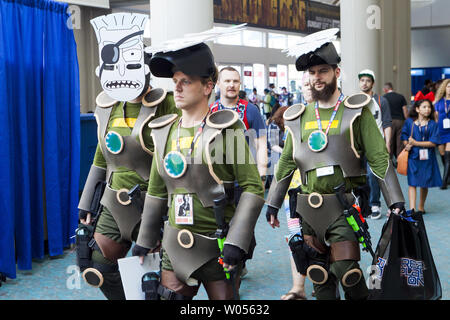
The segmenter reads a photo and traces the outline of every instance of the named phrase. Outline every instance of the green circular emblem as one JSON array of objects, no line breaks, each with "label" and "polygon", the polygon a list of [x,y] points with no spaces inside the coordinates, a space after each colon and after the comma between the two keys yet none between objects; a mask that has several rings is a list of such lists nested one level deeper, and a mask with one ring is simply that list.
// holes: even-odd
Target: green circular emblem
[{"label": "green circular emblem", "polygon": [[184,155],[177,151],[171,151],[165,156],[164,161],[164,167],[166,172],[170,177],[174,178],[178,178],[184,175],[185,172],[187,168],[186,160],[184,156]]},{"label": "green circular emblem", "polygon": [[323,150],[327,145],[328,141],[327,140],[327,136],[324,132],[320,130],[317,130],[312,132],[308,138],[308,146],[312,152],[319,152]]},{"label": "green circular emblem", "polygon": [[116,154],[120,153],[123,149],[123,139],[121,135],[113,131],[111,131],[106,135],[105,140],[106,147],[108,151],[114,154]]}]

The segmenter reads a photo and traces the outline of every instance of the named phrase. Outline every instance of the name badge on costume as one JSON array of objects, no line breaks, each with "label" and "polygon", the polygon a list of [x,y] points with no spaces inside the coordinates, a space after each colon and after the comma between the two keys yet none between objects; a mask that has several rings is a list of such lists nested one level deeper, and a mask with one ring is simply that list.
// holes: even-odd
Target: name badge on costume
[{"label": "name badge on costume", "polygon": [[184,194],[176,194],[174,200],[175,208],[175,223],[182,225],[193,225],[194,221],[193,208],[193,200],[192,195]]},{"label": "name badge on costume", "polygon": [[329,167],[324,167],[316,169],[316,173],[317,177],[327,176],[335,174],[334,173],[334,167],[332,166],[327,166]]},{"label": "name badge on costume", "polygon": [[445,118],[444,120],[443,118],[443,128],[446,129],[450,129],[450,120],[449,118]]},{"label": "name badge on costume", "polygon": [[420,149],[419,152],[419,159],[422,160],[428,160],[429,158],[428,149]]}]

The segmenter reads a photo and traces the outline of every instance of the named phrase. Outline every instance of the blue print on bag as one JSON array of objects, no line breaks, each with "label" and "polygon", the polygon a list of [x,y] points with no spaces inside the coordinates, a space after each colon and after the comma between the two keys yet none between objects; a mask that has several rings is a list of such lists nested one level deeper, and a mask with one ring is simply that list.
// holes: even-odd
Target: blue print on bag
[{"label": "blue print on bag", "polygon": [[378,260],[376,266],[378,267],[379,271],[377,274],[377,277],[380,279],[382,279],[384,268],[386,264],[386,259],[384,259],[380,257],[378,257]]},{"label": "blue print on bag", "polygon": [[407,285],[415,287],[424,286],[424,282],[423,273],[424,265],[423,261],[419,261],[407,258],[401,258],[400,261],[401,262],[400,267],[400,276],[404,276],[407,280]]}]

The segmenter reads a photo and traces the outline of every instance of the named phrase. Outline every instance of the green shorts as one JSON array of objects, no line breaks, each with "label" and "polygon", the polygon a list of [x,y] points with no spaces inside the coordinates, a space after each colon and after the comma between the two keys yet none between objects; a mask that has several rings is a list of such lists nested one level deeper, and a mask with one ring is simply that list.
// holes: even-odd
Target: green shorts
[{"label": "green shorts", "polygon": [[[348,223],[344,215],[341,215],[336,221],[329,226],[326,232],[325,236],[327,243],[333,243],[343,241],[358,241],[351,226]],[[315,236],[315,233],[311,226],[309,225],[303,219],[302,224],[302,229],[304,234],[308,235]]]}]

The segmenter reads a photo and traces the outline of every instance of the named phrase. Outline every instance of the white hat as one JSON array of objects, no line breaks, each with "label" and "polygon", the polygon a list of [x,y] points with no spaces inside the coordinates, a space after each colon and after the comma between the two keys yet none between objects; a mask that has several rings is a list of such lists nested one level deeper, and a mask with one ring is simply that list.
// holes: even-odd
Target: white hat
[{"label": "white hat", "polygon": [[371,77],[374,83],[375,81],[375,75],[373,71],[369,69],[365,69],[363,70],[358,74],[358,78],[361,79],[361,77],[366,76]]}]

